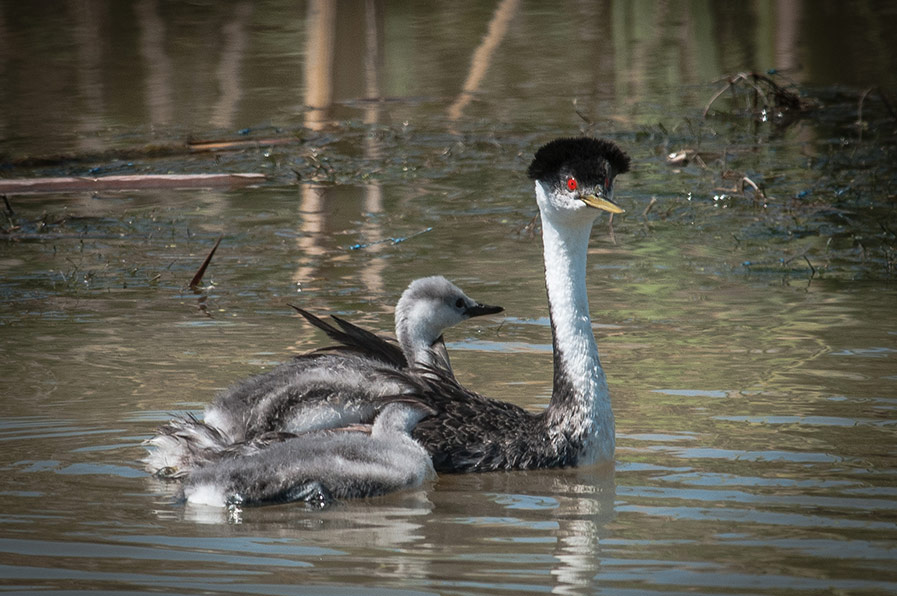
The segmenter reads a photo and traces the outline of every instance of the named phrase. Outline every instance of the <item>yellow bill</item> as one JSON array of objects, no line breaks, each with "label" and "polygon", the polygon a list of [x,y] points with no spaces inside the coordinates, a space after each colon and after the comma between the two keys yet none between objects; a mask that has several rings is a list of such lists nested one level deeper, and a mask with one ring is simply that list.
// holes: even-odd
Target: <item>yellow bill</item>
[{"label": "yellow bill", "polygon": [[594,194],[584,195],[580,197],[583,202],[592,207],[613,213],[623,213],[624,209],[608,199]]}]

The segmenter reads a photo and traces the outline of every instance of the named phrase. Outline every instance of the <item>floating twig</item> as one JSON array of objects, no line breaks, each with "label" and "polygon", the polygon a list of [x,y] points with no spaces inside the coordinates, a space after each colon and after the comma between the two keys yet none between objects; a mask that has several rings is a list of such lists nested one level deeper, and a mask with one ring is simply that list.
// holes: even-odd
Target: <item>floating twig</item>
[{"label": "floating twig", "polygon": [[594,125],[593,121],[580,110],[578,106],[578,101],[574,98],[572,103],[574,111],[586,124],[590,127]]},{"label": "floating twig", "polygon": [[697,154],[693,149],[684,149],[670,154],[666,157],[666,162],[671,165],[678,166],[686,166],[692,158]]},{"label": "floating twig", "polygon": [[528,239],[533,239],[535,235],[535,229],[540,217],[537,213],[528,223],[520,227],[516,231],[517,235],[522,235],[525,233]]},{"label": "floating twig", "polygon": [[727,90],[733,86],[734,82],[730,79],[725,87],[721,88],[710,100],[706,106],[703,112],[703,116],[706,120],[706,118],[713,103]]},{"label": "floating twig", "polygon": [[204,274],[224,235],[219,236],[214,245],[200,266],[189,285],[190,289],[196,290],[199,286],[202,280]]},{"label": "floating twig", "polygon": [[863,121],[863,108],[865,100],[873,91],[877,92],[879,97],[892,118],[897,119],[897,114],[887,97],[880,87],[875,86],[867,89],[862,94],[858,103],[858,111],[857,124],[861,125]]},{"label": "floating twig", "polygon": [[858,102],[858,112],[856,124],[861,126],[863,121],[863,108],[865,100],[870,93],[874,90],[874,87],[870,87],[862,94]]},{"label": "floating twig", "polygon": [[884,93],[880,87],[868,87],[861,96],[858,102],[857,119],[855,123],[858,129],[858,137],[861,142],[863,131],[867,126],[863,120],[863,114],[864,104],[867,98],[873,91],[877,91],[878,94],[889,113],[891,117],[897,119],[897,114]]},{"label": "floating twig", "polygon": [[669,165],[676,166],[687,166],[692,161],[703,169],[707,169],[707,164],[699,153],[692,149],[684,149],[667,155],[666,161]]},{"label": "floating twig", "polygon": [[811,280],[816,274],[816,269],[812,264],[806,255],[802,255],[804,259],[810,268],[811,270]]},{"label": "floating twig", "polygon": [[652,196],[652,197],[649,203],[642,213],[643,217],[647,217],[647,216],[657,202],[657,198]]},{"label": "floating twig", "polygon": [[[873,91],[874,87],[870,87],[862,94],[858,102],[857,117],[855,124],[858,131],[858,141],[862,143],[863,137],[863,132],[866,125],[863,121],[863,108],[866,97]],[[856,147],[851,155],[855,154]]]},{"label": "floating twig", "polygon": [[807,264],[811,271],[810,279],[814,278],[817,272],[816,268],[813,265],[805,253],[801,253],[803,254],[793,256],[781,262],[785,265],[789,264],[796,259],[803,258]]},{"label": "floating twig", "polygon": [[741,181],[741,193],[744,194],[745,185],[752,187],[757,195],[764,199],[767,198],[765,193],[756,183],[746,176],[742,176]]},{"label": "floating twig", "polygon": [[741,190],[743,194],[745,185],[749,185],[758,193],[762,195],[762,192],[756,183],[754,183],[751,179],[746,176],[742,176],[741,181]]}]

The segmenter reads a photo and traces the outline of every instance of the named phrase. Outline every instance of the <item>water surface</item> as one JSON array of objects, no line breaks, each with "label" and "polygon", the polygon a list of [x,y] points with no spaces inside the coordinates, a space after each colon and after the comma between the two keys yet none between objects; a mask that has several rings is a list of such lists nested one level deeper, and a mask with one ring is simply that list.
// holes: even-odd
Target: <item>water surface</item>
[{"label": "water surface", "polygon": [[[166,173],[259,172],[268,180],[250,188],[8,194],[0,220],[0,353],[2,357],[0,583],[5,591],[145,593],[364,594],[382,593],[873,594],[897,592],[897,375],[895,166],[895,8],[888,3],[577,3],[296,3],[166,4],[147,2],[0,3],[0,174],[1,178]],[[618,180],[617,195],[627,214],[596,224],[589,254],[588,282],[595,332],[613,394],[618,444],[615,468],[446,476],[419,491],[313,511],[293,505],[230,512],[176,503],[172,489],[142,472],[143,441],[174,412],[200,413],[219,389],[326,341],[292,314],[291,302],[389,333],[393,304],[411,278],[439,273],[506,313],[452,328],[448,340],[458,377],[481,392],[535,410],[546,407],[551,389],[550,339],[535,205],[524,172],[536,146],[554,137],[583,133],[612,137],[633,156],[633,171]],[[805,112],[752,109],[751,87],[739,84],[702,113],[729,73],[774,70],[773,78],[813,105]],[[217,237],[224,238],[198,291],[186,286]],[[188,142],[243,142],[218,151],[199,151]],[[671,166],[666,156],[688,148],[701,158]]]}]

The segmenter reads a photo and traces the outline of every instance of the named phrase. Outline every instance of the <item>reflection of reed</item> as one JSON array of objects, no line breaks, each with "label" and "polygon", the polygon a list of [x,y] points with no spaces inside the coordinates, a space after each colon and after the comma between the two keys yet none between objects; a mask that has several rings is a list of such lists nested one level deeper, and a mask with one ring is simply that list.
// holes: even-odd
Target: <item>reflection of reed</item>
[{"label": "reflection of reed", "polygon": [[246,23],[252,14],[252,4],[245,2],[241,2],[234,7],[233,19],[222,27],[223,49],[217,71],[217,77],[220,95],[212,111],[211,124],[216,127],[223,128],[229,128],[233,126],[238,104],[243,94],[240,82],[240,66],[246,51],[247,42]]},{"label": "reflection of reed", "polygon": [[[375,0],[367,0],[365,4],[365,44],[364,67],[365,97],[368,101],[364,110],[364,123],[369,128],[364,140],[364,156],[367,164],[381,159],[382,154],[381,144],[377,135],[376,126],[379,122],[380,104],[374,100],[380,97],[379,80],[379,37],[377,25],[377,4]],[[383,248],[382,244],[376,244],[384,238],[379,216],[383,211],[383,195],[380,183],[375,181],[364,186],[364,223],[361,230],[366,243],[375,243],[368,249],[372,253],[368,266],[362,268],[362,277],[369,296],[381,296],[383,292],[382,274],[386,261],[376,256]]]},{"label": "reflection of reed", "polygon": [[317,257],[323,256],[326,252],[323,246],[325,223],[324,208],[325,188],[319,185],[304,184],[301,188],[300,217],[299,236],[297,240],[297,246],[302,256],[302,263],[295,272],[293,278],[294,282],[302,289],[302,285],[315,277],[315,272],[319,265]]},{"label": "reflection of reed", "polygon": [[305,103],[307,110],[305,117],[305,126],[312,130],[321,130],[326,124],[333,98],[333,67],[337,3],[328,0],[312,0],[308,6],[308,35],[306,48],[305,79],[306,86]]},{"label": "reflection of reed", "polygon": [[[309,3],[305,72],[306,82],[305,103],[307,107],[304,124],[311,130],[321,130],[327,126],[333,101],[335,72],[334,55],[338,4],[324,0]],[[382,189],[378,183],[373,182],[364,186],[364,223],[361,230],[365,243],[371,246],[363,253],[355,253],[355,258],[366,258],[370,261],[360,269],[362,280],[369,295],[380,295],[383,291],[382,271],[385,265],[382,259],[375,256],[383,247],[378,242],[384,238],[378,215],[383,212]],[[319,186],[303,186],[302,191],[302,221],[298,246],[304,256],[320,257],[326,253],[324,247],[326,218],[324,209],[326,190]],[[369,99],[379,98],[379,59],[378,2],[369,0],[364,5],[364,31],[365,49],[363,59],[364,96]],[[366,161],[375,162],[381,158],[381,145],[374,129],[380,119],[380,105],[375,101],[369,101],[364,110],[364,121],[371,129],[363,140],[362,149]],[[294,281],[300,285],[316,278],[316,272],[320,264],[304,259],[303,264],[294,274]],[[358,11],[346,11],[346,18],[357,18]]]},{"label": "reflection of reed", "polygon": [[478,90],[491,62],[494,52],[503,39],[507,31],[509,23],[515,14],[519,5],[519,0],[502,0],[496,9],[488,27],[487,33],[473,55],[468,76],[459,94],[453,103],[448,109],[448,115],[451,120],[458,120],[462,115],[464,109]]},{"label": "reflection of reed", "polygon": [[[377,24],[377,4],[375,0],[367,0],[365,6],[365,52],[363,64],[364,76],[364,94],[368,102],[364,111],[364,123],[373,126],[379,122],[380,107],[376,101],[380,97],[379,82],[379,34]],[[369,134],[367,138],[366,157],[376,159],[380,158],[379,144],[375,142],[374,136]]]},{"label": "reflection of reed", "polygon": [[[0,6],[0,80],[9,80],[8,76],[12,74],[9,69],[9,65],[11,57],[11,50],[9,42],[10,33],[2,6]],[[7,110],[0,110],[0,138],[10,138],[9,122],[7,114]],[[8,89],[3,89],[0,93],[0,105],[8,105],[11,98],[7,97]]]},{"label": "reflection of reed", "polygon": [[171,63],[164,49],[165,25],[158,13],[158,0],[142,0],[136,4],[135,9],[141,30],[139,44],[141,57],[143,58],[147,72],[146,89],[150,125],[156,126],[169,124],[173,118],[172,68]]},{"label": "reflection of reed", "polygon": [[368,265],[361,268],[361,276],[369,296],[379,296],[384,292],[382,275],[385,264],[384,260],[379,254],[385,245],[381,241],[384,237],[379,215],[383,212],[383,192],[379,183],[369,183],[364,188],[364,223],[361,230],[364,241],[370,245],[365,251],[370,253]]},{"label": "reflection of reed", "polygon": [[798,66],[797,46],[800,22],[802,14],[802,5],[800,0],[777,0],[776,5],[775,34],[775,65],[778,69],[790,72],[794,71]]},{"label": "reflection of reed", "polygon": [[[305,126],[312,130],[320,130],[325,127],[333,96],[333,61],[336,19],[336,3],[328,0],[313,0],[308,4],[307,23],[308,31],[305,66],[305,104],[307,108],[305,115]],[[325,252],[323,246],[325,222],[324,207],[325,187],[305,184],[301,188],[301,215],[297,245],[302,255],[302,264],[294,273],[294,281],[300,288],[315,277],[315,272],[319,266],[318,259],[310,260],[309,257],[321,257]]]},{"label": "reflection of reed", "polygon": [[76,72],[80,97],[83,103],[76,111],[79,122],[77,126],[80,133],[77,140],[78,147],[83,150],[98,150],[103,147],[100,138],[92,133],[101,128],[100,123],[105,111],[103,99],[103,86],[101,77],[102,67],[102,45],[104,37],[101,33],[103,14],[99,11],[97,3],[86,1],[70,5],[73,14],[74,32],[78,55]]}]

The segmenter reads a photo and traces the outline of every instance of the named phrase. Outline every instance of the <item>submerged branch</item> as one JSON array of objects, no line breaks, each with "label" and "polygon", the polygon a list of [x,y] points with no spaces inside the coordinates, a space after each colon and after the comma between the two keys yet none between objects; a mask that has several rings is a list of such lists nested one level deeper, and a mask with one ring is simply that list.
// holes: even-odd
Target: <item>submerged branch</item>
[{"label": "submerged branch", "polygon": [[266,178],[264,174],[254,173],[236,173],[232,174],[193,174],[155,175],[119,175],[99,177],[55,177],[6,179],[0,180],[0,193],[9,194],[27,194],[61,192],[85,192],[171,188],[200,188],[245,186],[263,182]]},{"label": "submerged branch", "polygon": [[82,153],[12,157],[0,155],[0,163],[14,167],[29,168],[55,166],[78,163],[122,161],[153,158],[174,157],[182,155],[201,153],[210,153],[254,149],[276,145],[298,144],[305,143],[304,139],[296,135],[288,135],[263,138],[244,138],[232,140],[223,139],[215,140],[195,140],[166,142],[146,144],[141,146]]},{"label": "submerged branch", "polygon": [[802,99],[798,93],[782,86],[770,77],[760,73],[752,72],[741,72],[726,77],[726,85],[716,92],[704,108],[703,117],[706,119],[712,106],[727,90],[731,89],[734,96],[737,86],[744,85],[754,92],[753,98],[754,110],[758,108],[758,100],[762,100],[764,110],[774,107],[783,111],[804,112],[812,108],[815,103]]}]

